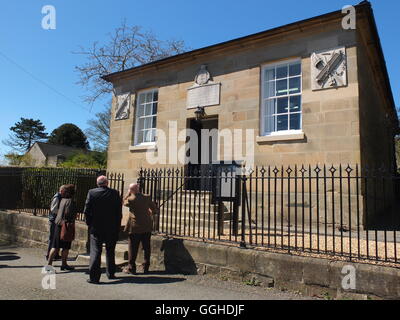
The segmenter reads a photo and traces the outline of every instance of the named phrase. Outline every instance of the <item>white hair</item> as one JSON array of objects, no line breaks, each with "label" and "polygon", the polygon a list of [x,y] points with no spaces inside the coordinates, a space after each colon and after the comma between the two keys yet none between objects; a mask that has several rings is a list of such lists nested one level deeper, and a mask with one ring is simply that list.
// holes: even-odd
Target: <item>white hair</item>
[{"label": "white hair", "polygon": [[97,185],[100,187],[109,185],[108,184],[108,180],[106,176],[99,176],[97,179]]}]

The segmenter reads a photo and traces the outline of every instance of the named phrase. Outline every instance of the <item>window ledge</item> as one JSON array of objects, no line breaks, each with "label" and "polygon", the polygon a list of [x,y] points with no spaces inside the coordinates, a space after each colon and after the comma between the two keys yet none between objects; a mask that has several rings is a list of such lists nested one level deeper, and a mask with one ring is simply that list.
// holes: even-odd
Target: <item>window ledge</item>
[{"label": "window ledge", "polygon": [[129,151],[134,151],[132,152],[139,151],[156,151],[157,149],[156,144],[151,144],[153,145],[143,145],[131,146],[129,147]]},{"label": "window ledge", "polygon": [[268,143],[281,142],[290,141],[303,140],[305,139],[305,135],[302,131],[301,133],[285,134],[281,135],[277,135],[261,136],[256,137],[256,140],[258,144]]}]

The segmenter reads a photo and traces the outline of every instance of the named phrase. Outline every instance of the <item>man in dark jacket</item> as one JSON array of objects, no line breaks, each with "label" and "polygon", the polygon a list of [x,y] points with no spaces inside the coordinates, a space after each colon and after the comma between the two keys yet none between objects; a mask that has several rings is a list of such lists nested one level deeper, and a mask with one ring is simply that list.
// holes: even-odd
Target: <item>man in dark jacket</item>
[{"label": "man in dark jacket", "polygon": [[106,249],[106,257],[107,277],[110,279],[115,279],[116,266],[115,265],[115,247],[117,242],[121,224],[122,214],[122,203],[121,198],[117,190],[108,188],[108,180],[104,175],[97,178],[98,188],[89,190],[86,201],[84,212],[89,230],[90,238],[90,261],[89,270],[90,278],[87,282],[91,283],[98,284],[101,276],[101,256],[103,243],[105,243]]}]

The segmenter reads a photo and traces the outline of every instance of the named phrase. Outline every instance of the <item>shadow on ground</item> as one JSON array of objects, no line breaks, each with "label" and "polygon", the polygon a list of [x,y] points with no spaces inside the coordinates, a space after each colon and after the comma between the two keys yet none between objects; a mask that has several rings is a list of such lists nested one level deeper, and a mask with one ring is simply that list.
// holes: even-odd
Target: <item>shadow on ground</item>
[{"label": "shadow on ground", "polygon": [[164,252],[164,262],[166,271],[171,274],[197,275],[197,267],[192,257],[189,252],[185,247],[183,239],[167,239],[162,242],[163,243],[160,250]]},{"label": "shadow on ground", "polygon": [[170,277],[152,276],[147,276],[149,275],[141,276],[133,275],[131,276],[119,277],[114,281],[105,283],[105,282],[101,283],[101,285],[113,285],[129,283],[134,284],[164,284],[180,282],[187,280],[183,278]]},{"label": "shadow on ground", "polygon": [[16,254],[18,253],[12,252],[0,252],[0,261],[11,261],[20,259],[20,257]]}]

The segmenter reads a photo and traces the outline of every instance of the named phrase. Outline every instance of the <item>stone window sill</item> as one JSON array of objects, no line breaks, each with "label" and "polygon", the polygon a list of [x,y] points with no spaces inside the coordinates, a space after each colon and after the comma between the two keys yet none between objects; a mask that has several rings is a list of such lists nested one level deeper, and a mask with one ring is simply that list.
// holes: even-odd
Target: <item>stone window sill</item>
[{"label": "stone window sill", "polygon": [[300,133],[286,134],[280,135],[260,136],[256,137],[256,140],[258,144],[275,143],[290,141],[304,140],[306,135],[302,132]]},{"label": "stone window sill", "polygon": [[156,151],[157,149],[156,144],[153,144],[149,145],[145,145],[131,146],[129,147],[129,151],[135,152],[136,150],[137,152],[144,151]]}]

